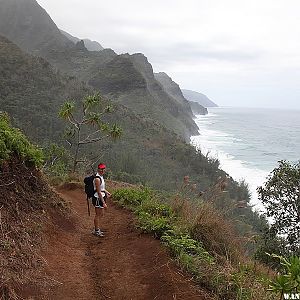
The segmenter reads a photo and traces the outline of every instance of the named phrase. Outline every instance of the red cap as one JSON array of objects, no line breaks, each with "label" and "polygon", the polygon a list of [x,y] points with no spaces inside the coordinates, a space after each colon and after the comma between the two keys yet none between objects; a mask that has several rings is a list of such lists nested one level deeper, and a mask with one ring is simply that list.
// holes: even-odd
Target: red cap
[{"label": "red cap", "polygon": [[98,165],[98,169],[106,169],[106,165],[101,163],[101,164]]}]

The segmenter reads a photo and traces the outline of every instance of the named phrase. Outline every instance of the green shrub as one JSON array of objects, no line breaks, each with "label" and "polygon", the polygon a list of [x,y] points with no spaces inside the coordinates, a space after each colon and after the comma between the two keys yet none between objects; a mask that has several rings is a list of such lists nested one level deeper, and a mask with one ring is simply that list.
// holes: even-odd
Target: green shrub
[{"label": "green shrub", "polygon": [[149,199],[151,200],[143,201],[136,209],[137,214],[140,211],[146,212],[152,215],[156,216],[160,216],[173,218],[174,217],[174,213],[171,208],[171,207],[160,202],[154,199]]},{"label": "green shrub", "polygon": [[8,115],[4,113],[0,113],[0,163],[11,158],[14,155],[28,164],[38,167],[42,166],[43,160],[43,152],[39,149],[30,143],[23,133],[18,129],[11,127]]},{"label": "green shrub", "polygon": [[53,144],[45,145],[43,149],[45,160],[43,167],[44,173],[48,175],[50,182],[55,185],[66,181],[68,177],[69,173],[71,169],[71,156],[69,152],[62,146],[52,143]]},{"label": "green shrub", "polygon": [[122,206],[125,206],[129,208],[134,208],[141,204],[141,203],[151,199],[154,195],[153,191],[147,188],[140,188],[136,189],[128,188],[123,188],[125,189],[120,189],[114,192],[113,194],[113,198],[119,202]]},{"label": "green shrub", "polygon": [[292,256],[288,258],[276,255],[272,255],[277,258],[278,258],[283,269],[281,273],[274,280],[270,281],[270,286],[269,290],[276,294],[280,294],[282,296],[284,292],[288,294],[291,293],[300,293],[300,257],[296,256]]},{"label": "green shrub", "polygon": [[144,231],[150,233],[154,233],[155,236],[159,238],[164,234],[164,232],[172,228],[171,223],[171,219],[166,217],[158,216],[154,216],[146,212],[141,211],[138,215],[138,219],[139,223],[138,226]]},{"label": "green shrub", "polygon": [[204,259],[210,263],[213,263],[214,260],[212,256],[204,249],[202,244],[200,242],[193,239],[188,234],[178,233],[176,231],[172,230],[167,230],[161,239],[164,243],[164,244],[168,246],[175,255],[177,255],[183,252],[190,255],[196,255]]},{"label": "green shrub", "polygon": [[138,184],[143,182],[143,180],[141,176],[135,174],[124,172],[126,171],[119,171],[113,174],[112,173],[111,179],[128,183],[134,184]]}]

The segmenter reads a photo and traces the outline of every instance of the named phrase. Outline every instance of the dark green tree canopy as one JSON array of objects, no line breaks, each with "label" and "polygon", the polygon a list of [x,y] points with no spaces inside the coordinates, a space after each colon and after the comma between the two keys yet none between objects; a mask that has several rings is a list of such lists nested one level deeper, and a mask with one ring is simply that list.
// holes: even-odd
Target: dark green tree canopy
[{"label": "dark green tree canopy", "polygon": [[280,161],[278,167],[273,170],[269,176],[267,181],[264,186],[257,189],[258,190],[259,198],[267,209],[267,216],[272,218],[272,224],[271,229],[286,239],[289,250],[296,252],[300,252],[300,162],[293,164],[286,161]]}]

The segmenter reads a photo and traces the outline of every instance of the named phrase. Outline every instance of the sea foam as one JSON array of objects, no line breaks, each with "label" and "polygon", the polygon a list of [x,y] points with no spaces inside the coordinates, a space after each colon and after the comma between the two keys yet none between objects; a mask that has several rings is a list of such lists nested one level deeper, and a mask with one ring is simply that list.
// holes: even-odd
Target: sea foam
[{"label": "sea foam", "polygon": [[221,146],[228,146],[236,144],[239,144],[239,147],[243,146],[243,140],[235,137],[234,135],[221,131],[208,129],[213,122],[211,118],[217,115],[211,115],[207,116],[199,116],[196,120],[200,133],[198,136],[191,136],[191,144],[200,150],[204,155],[208,154],[210,156],[218,159],[220,163],[220,168],[230,175],[236,181],[244,180],[248,185],[251,196],[250,204],[254,207],[253,208],[259,212],[263,212],[264,210],[262,205],[258,198],[257,187],[263,185],[269,172],[253,166],[247,161],[238,159],[233,155],[223,151]]}]

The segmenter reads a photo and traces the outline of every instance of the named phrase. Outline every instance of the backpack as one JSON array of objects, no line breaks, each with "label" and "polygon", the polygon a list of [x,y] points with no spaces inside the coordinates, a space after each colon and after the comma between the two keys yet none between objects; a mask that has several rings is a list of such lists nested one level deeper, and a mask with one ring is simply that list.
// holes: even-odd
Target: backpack
[{"label": "backpack", "polygon": [[87,196],[87,198],[91,198],[93,197],[95,192],[94,185],[93,183],[95,178],[100,178],[100,177],[93,174],[93,175],[88,176],[84,178],[85,190],[85,192]]}]

